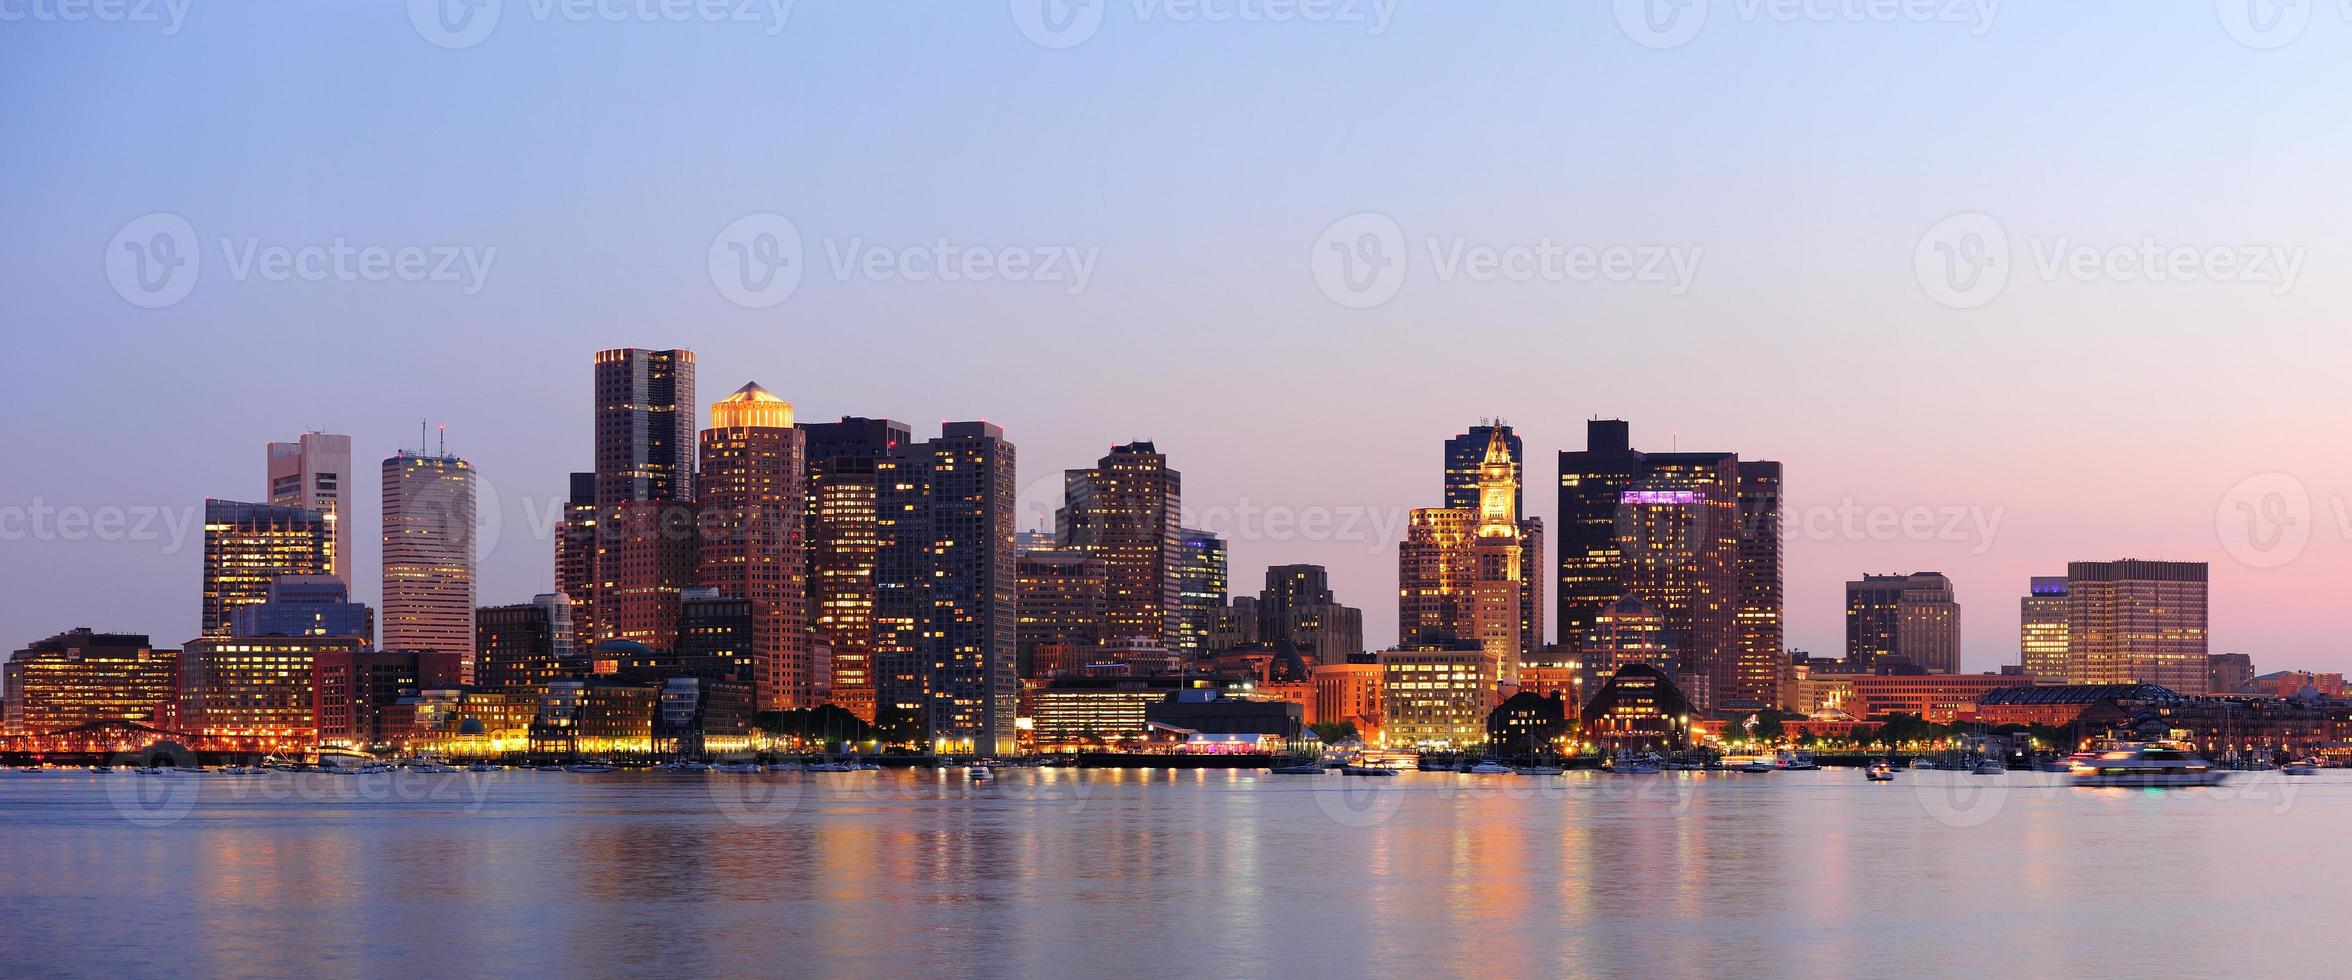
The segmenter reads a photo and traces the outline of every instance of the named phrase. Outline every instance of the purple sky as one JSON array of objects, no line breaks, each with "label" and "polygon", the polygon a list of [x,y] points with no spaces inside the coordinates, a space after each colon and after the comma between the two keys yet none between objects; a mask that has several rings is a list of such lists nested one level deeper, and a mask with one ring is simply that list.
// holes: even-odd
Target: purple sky
[{"label": "purple sky", "polygon": [[[1267,563],[1324,562],[1375,644],[1394,640],[1394,532],[1406,508],[1438,504],[1440,442],[1480,416],[1505,415],[1527,440],[1532,512],[1551,519],[1554,460],[1594,414],[1630,418],[1639,447],[1731,450],[1785,462],[1794,527],[1787,554],[1789,644],[1838,652],[1843,581],[1860,573],[1940,569],[1958,584],[1968,669],[2014,662],[2017,596],[2070,559],[2171,558],[2213,562],[2213,649],[2251,652],[2259,668],[2352,668],[2332,615],[2352,557],[2345,521],[2346,218],[2348,21],[2322,8],[2296,34],[2250,34],[2223,4],[1998,6],[1989,24],[1785,20],[1718,2],[1688,42],[1621,27],[1608,5],[1403,4],[1384,22],[1214,22],[1114,3],[1090,33],[1042,34],[1001,5],[797,3],[782,24],[578,21],[512,0],[480,41],[412,23],[401,4],[197,5],[177,24],[28,21],[0,28],[0,68],[17,97],[0,106],[0,302],[11,358],[0,509],[0,643],[7,648],[76,625],[144,632],[174,644],[197,632],[199,543],[168,535],[209,497],[261,496],[264,442],[315,428],[355,435],[362,598],[375,601],[375,464],[436,419],[502,505],[479,591],[487,604],[549,588],[547,517],[569,471],[589,465],[589,353],[610,345],[697,349],[703,403],[755,379],[813,418],[887,414],[932,435],[943,418],[989,418],[1017,444],[1033,513],[1072,468],[1131,438],[1153,438],[1185,475],[1188,509],[1234,539],[1234,582],[1252,590]],[[799,241],[798,280],[741,279],[778,231]],[[184,233],[197,261],[185,282],[165,276],[154,244]],[[76,508],[122,526],[60,527],[54,508]]]}]

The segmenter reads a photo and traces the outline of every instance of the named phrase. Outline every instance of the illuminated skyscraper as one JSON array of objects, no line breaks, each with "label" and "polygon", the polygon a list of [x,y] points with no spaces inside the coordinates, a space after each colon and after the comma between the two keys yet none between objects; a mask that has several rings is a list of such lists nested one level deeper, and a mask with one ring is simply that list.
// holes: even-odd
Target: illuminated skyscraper
[{"label": "illuminated skyscraper", "polygon": [[899,447],[890,457],[877,461],[879,549],[877,566],[875,654],[878,710],[910,711],[921,720],[934,750],[954,752],[1004,752],[1013,750],[1017,694],[1018,591],[1014,525],[1017,491],[1014,449],[998,427],[984,422],[949,422],[938,439]]},{"label": "illuminated skyscraper", "polygon": [[226,636],[230,631],[232,615],[238,608],[267,600],[272,579],[282,576],[330,575],[334,566],[334,526],[320,512],[299,508],[210,499],[206,500],[202,627],[206,636]]},{"label": "illuminated skyscraper", "polygon": [[909,427],[894,420],[845,417],[837,422],[800,425],[806,436],[807,476],[805,495],[808,503],[806,540],[810,627],[812,639],[830,649],[831,702],[871,722],[875,708],[876,573],[880,555],[880,472],[896,469],[881,462],[911,441]]},{"label": "illuminated skyscraper", "polygon": [[1519,498],[1518,466],[1511,456],[1503,430],[1492,430],[1478,485],[1477,519],[1473,539],[1473,631],[1478,644],[1497,662],[1496,675],[1501,680],[1517,680],[1524,636],[1521,617],[1524,611],[1523,552],[1517,502]]},{"label": "illuminated skyscraper", "polygon": [[492,691],[520,690],[533,692],[534,699],[545,690],[545,684],[562,675],[565,661],[575,656],[571,601],[562,593],[536,595],[533,602],[480,608],[476,613],[477,649],[474,685]]},{"label": "illuminated skyscraper", "polygon": [[1628,425],[1619,419],[1588,422],[1586,450],[1560,453],[1558,552],[1560,636],[1565,639],[1587,635],[1600,613],[1625,594],[1637,593],[1662,616],[1683,664],[1674,676],[1707,686],[1689,693],[1694,701],[1731,708],[1749,700],[1769,705],[1778,672],[1778,652],[1766,656],[1764,644],[1778,644],[1779,607],[1778,464],[1740,460],[1732,453],[1642,453],[1631,448]]},{"label": "illuminated skyscraper", "polygon": [[2128,560],[2070,562],[2067,575],[2068,636],[2068,682],[2072,684],[2154,683],[2184,694],[2203,694],[2207,683],[2207,564],[2200,562]]},{"label": "illuminated skyscraper", "polygon": [[674,650],[680,590],[693,584],[697,570],[694,458],[695,448],[695,359],[692,351],[624,348],[599,351],[594,358],[595,549],[585,610],[597,641],[628,640],[662,651]]},{"label": "illuminated skyscraper", "polygon": [[1479,485],[1493,437],[1500,432],[1507,449],[1511,465],[1513,512],[1520,514],[1521,574],[1521,650],[1531,652],[1543,648],[1545,635],[1544,582],[1548,577],[1544,560],[1544,525],[1540,518],[1528,516],[1524,503],[1524,458],[1522,441],[1510,425],[1488,419],[1445,441],[1444,449],[1443,507],[1475,510],[1479,505]]},{"label": "illuminated skyscraper", "polygon": [[1327,569],[1321,565],[1297,564],[1268,567],[1263,587],[1254,604],[1258,620],[1254,638],[1273,645],[1287,639],[1302,652],[1317,659],[1317,669],[1345,662],[1348,657],[1363,652],[1362,610],[1339,603],[1330,587]]},{"label": "illuminated skyscraper", "polygon": [[190,641],[182,652],[177,729],[197,734],[257,737],[279,747],[300,750],[314,746],[317,740],[314,669],[317,654],[327,651],[359,652],[368,646],[361,638],[311,637],[277,637],[255,638],[207,637]]},{"label": "illuminated skyscraper", "polygon": [[597,352],[594,363],[596,504],[607,505],[646,500],[691,501],[694,497],[693,457],[695,442],[695,358],[692,350],[620,348]]},{"label": "illuminated skyscraper", "polygon": [[2067,581],[2064,576],[2035,576],[2030,579],[2029,593],[2020,600],[2021,668],[2042,683],[2052,684],[2063,683],[2067,675],[2068,651],[2068,622]]},{"label": "illuminated skyscraper", "polygon": [[467,461],[447,454],[429,455],[404,451],[382,461],[382,648],[389,650],[443,653],[458,657],[460,680],[472,684],[476,640],[474,627],[476,496],[475,472]]},{"label": "illuminated skyscraper", "polygon": [[1180,571],[1182,546],[1180,522],[1181,477],[1149,441],[1116,446],[1091,469],[1065,471],[1065,504],[1056,513],[1060,545],[1085,550],[1104,559],[1107,577],[1105,638],[1146,637],[1172,650],[1180,647],[1182,616]]},{"label": "illuminated skyscraper", "polygon": [[304,432],[296,442],[268,442],[268,501],[271,505],[319,512],[329,522],[332,532],[332,574],[349,587],[352,583],[350,563],[353,558],[350,523],[346,518],[345,500],[353,477],[350,435]]},{"label": "illuminated skyscraper", "polygon": [[1227,605],[1229,588],[1226,544],[1223,539],[1206,531],[1184,528],[1179,533],[1179,559],[1176,572],[1179,592],[1180,612],[1177,642],[1171,649],[1187,661],[1210,653],[1210,639],[1221,611]]},{"label": "illuminated skyscraper", "polygon": [[1476,521],[1476,511],[1453,508],[1418,508],[1409,512],[1405,538],[1399,547],[1399,645],[1404,646],[1443,644],[1474,639],[1470,618],[1474,608],[1472,597],[1473,576],[1471,543]]},{"label": "illuminated skyscraper", "polygon": [[752,625],[752,681],[759,710],[790,710],[814,707],[817,672],[809,660],[804,523],[806,519],[804,433],[794,427],[792,405],[755,384],[747,384],[711,407],[711,427],[701,432],[699,585],[748,602]]},{"label": "illuminated skyscraper", "polygon": [[1019,584],[1017,648],[1022,677],[1044,676],[1038,665],[1040,649],[1054,646],[1052,661],[1085,660],[1102,641],[1100,634],[1105,587],[1104,561],[1080,550],[1023,552],[1018,558],[1017,575]]}]

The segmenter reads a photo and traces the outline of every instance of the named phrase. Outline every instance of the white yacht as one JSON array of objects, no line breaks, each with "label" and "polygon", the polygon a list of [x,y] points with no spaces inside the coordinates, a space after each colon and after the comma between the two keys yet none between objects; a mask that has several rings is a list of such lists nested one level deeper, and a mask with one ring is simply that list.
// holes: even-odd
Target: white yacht
[{"label": "white yacht", "polygon": [[2077,760],[2072,769],[2072,783],[2079,787],[2112,787],[2145,788],[2211,786],[2222,782],[2228,773],[2213,768],[2209,762],[2187,747],[2162,743],[2131,744],[2124,743],[2090,758]]},{"label": "white yacht", "polygon": [[1870,764],[1865,770],[1866,779],[1873,782],[1892,781],[1895,777],[1894,770],[1891,764],[1885,760],[1880,760]]},{"label": "white yacht", "polygon": [[1467,772],[1473,774],[1489,775],[1494,774],[1510,774],[1514,771],[1510,767],[1491,760],[1484,760],[1470,767]]},{"label": "white yacht", "polygon": [[735,762],[702,767],[707,771],[713,771],[724,774],[753,774],[763,772],[763,767],[756,763],[746,762]]},{"label": "white yacht", "polygon": [[2289,776],[2307,776],[2316,775],[2321,766],[2320,760],[2316,758],[2306,758],[2287,763],[2282,769],[2283,774]]},{"label": "white yacht", "polygon": [[1562,767],[1541,765],[1520,766],[1512,771],[1519,775],[1534,776],[1543,776],[1564,775],[1566,770]]}]

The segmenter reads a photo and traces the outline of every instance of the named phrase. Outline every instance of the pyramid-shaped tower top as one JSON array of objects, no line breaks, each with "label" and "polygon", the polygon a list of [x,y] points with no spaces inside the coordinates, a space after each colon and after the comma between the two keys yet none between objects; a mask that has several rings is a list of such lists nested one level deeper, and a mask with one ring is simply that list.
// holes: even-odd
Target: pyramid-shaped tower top
[{"label": "pyramid-shaped tower top", "polygon": [[1500,422],[1490,427],[1490,438],[1483,462],[1487,465],[1509,465],[1511,461],[1509,446],[1505,435],[1506,429]]},{"label": "pyramid-shaped tower top", "polygon": [[791,428],[794,424],[793,405],[755,383],[747,383],[730,395],[712,405],[711,422],[713,428]]}]

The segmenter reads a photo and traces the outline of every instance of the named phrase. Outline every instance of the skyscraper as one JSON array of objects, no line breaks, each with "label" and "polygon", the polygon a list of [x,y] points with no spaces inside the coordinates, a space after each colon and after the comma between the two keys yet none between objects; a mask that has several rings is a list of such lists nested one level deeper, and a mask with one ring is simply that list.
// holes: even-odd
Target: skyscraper
[{"label": "skyscraper", "polygon": [[1474,510],[1450,508],[1416,508],[1409,513],[1405,539],[1399,545],[1399,645],[1404,646],[1447,644],[1474,639],[1471,623],[1473,574],[1471,544],[1476,518]]},{"label": "skyscraper", "polygon": [[350,435],[306,432],[294,442],[270,442],[267,446],[268,503],[274,506],[296,508],[321,513],[332,529],[332,567],[330,572],[348,587],[352,584],[350,563],[353,557],[350,528],[344,504],[353,477]]},{"label": "skyscraper", "polygon": [[584,607],[594,627],[594,641],[628,640],[662,651],[674,651],[680,590],[692,585],[697,571],[696,513],[694,509],[695,361],[692,351],[625,348],[600,351],[594,357],[595,554],[591,561],[592,591]]},{"label": "skyscraper", "polygon": [[1519,468],[1510,454],[1504,431],[1490,430],[1490,440],[1478,484],[1477,520],[1472,539],[1473,632],[1480,645],[1496,662],[1496,677],[1516,681],[1522,655],[1524,599],[1522,530],[1517,508],[1520,492],[1516,474]]},{"label": "skyscraper", "polygon": [[1783,610],[1784,602],[1781,550],[1782,534],[1782,463],[1756,460],[1739,462],[1739,602],[1736,613],[1738,651],[1733,678],[1733,696],[1758,701],[1769,707],[1780,703],[1779,685],[1785,663]]},{"label": "skyscraper", "polygon": [[814,707],[817,672],[808,657],[806,560],[804,542],[806,464],[804,458],[805,434],[794,427],[792,405],[753,383],[711,406],[711,427],[701,432],[699,585],[748,602],[752,625],[752,678],[759,710],[787,710]]},{"label": "skyscraper", "polygon": [[622,348],[599,351],[594,358],[596,504],[605,505],[648,500],[691,501],[694,497],[693,455],[695,443],[695,359],[692,350]]},{"label": "skyscraper", "polygon": [[236,609],[267,600],[271,581],[278,577],[331,575],[334,566],[334,525],[319,512],[300,508],[210,499],[206,500],[202,627],[206,636],[227,636]]},{"label": "skyscraper", "polygon": [[230,635],[238,637],[288,636],[354,637],[372,642],[374,638],[373,610],[349,599],[348,588],[334,576],[279,576],[271,581],[265,601],[240,607],[232,613]]},{"label": "skyscraper", "polygon": [[476,497],[475,473],[468,461],[446,454],[430,455],[403,451],[382,461],[382,645],[384,649],[456,655],[462,683],[472,683],[476,641],[474,625]]},{"label": "skyscraper", "polygon": [[1106,639],[1146,637],[1171,649],[1178,648],[1181,630],[1181,477],[1150,442],[1134,442],[1113,448],[1093,469],[1065,471],[1065,505],[1057,510],[1057,533],[1061,546],[1085,550],[1104,558],[1106,573]]},{"label": "skyscraper", "polygon": [[1024,551],[1017,560],[1018,608],[1017,653],[1022,677],[1043,676],[1037,665],[1041,648],[1057,647],[1055,662],[1089,657],[1099,644],[1105,586],[1104,562],[1099,557],[1080,551]]},{"label": "skyscraper", "polygon": [[2207,678],[2207,564],[2200,562],[2128,560],[2069,562],[2067,576],[2068,640],[2068,682],[2075,684],[2154,683],[2184,694],[2205,694]]},{"label": "skyscraper", "polygon": [[1521,575],[1521,650],[1531,652],[1543,648],[1546,616],[1543,600],[1544,582],[1548,577],[1544,557],[1544,525],[1540,518],[1528,516],[1523,497],[1525,484],[1523,443],[1512,427],[1497,420],[1485,420],[1444,441],[1443,507],[1475,510],[1478,506],[1478,489],[1493,435],[1501,433],[1511,462],[1512,510],[1520,515]]},{"label": "skyscraper", "polygon": [[[1632,449],[1626,422],[1594,419],[1587,425],[1587,449],[1559,453],[1559,635],[1564,639],[1587,635],[1599,614],[1624,594],[1637,593],[1662,616],[1683,664],[1676,677],[1705,682],[1707,690],[1689,692],[1694,701],[1730,708],[1744,701],[1768,702],[1772,684],[1763,667],[1762,648],[1778,623],[1779,536],[1749,529],[1776,525],[1780,467],[1765,461],[1742,461],[1732,452],[1646,453]],[[1779,671],[1776,650],[1770,672]]]},{"label": "skyscraper", "polygon": [[37,641],[14,653],[0,672],[0,733],[20,735],[45,734],[95,722],[124,721],[153,725],[159,712],[177,698],[179,651],[153,649],[146,635],[96,633],[85,627]]},{"label": "skyscraper", "polygon": [[877,561],[875,658],[878,710],[910,711],[921,720],[935,751],[1004,752],[1013,749],[1017,693],[1018,590],[1014,524],[1017,494],[1015,452],[998,427],[984,422],[949,422],[939,439],[901,446],[877,463],[879,552]]},{"label": "skyscraper", "polygon": [[570,473],[569,492],[554,534],[555,589],[570,601],[572,630],[580,648],[584,649],[605,638],[600,631],[594,608],[596,588],[595,561],[598,544],[598,510],[595,504],[595,474],[591,472]]},{"label": "skyscraper", "polygon": [[1268,567],[1263,588],[1255,604],[1259,620],[1258,637],[1270,644],[1289,639],[1302,653],[1315,657],[1319,667],[1345,662],[1347,657],[1363,652],[1362,610],[1340,604],[1330,588],[1327,570],[1321,565],[1301,564]]},{"label": "skyscraper", "polygon": [[2030,579],[2028,594],[2020,599],[2021,668],[2042,683],[2060,683],[2067,677],[2068,646],[2068,606],[2067,579],[2063,576],[2035,576]]},{"label": "skyscraper", "polygon": [[1203,530],[1184,528],[1179,533],[1179,558],[1176,571],[1180,607],[1178,636],[1172,650],[1187,661],[1210,653],[1210,639],[1221,611],[1227,604],[1229,587],[1226,543],[1222,538]]},{"label": "skyscraper", "polygon": [[909,426],[893,420],[845,417],[837,422],[800,425],[806,437],[807,477],[805,490],[808,603],[812,640],[829,648],[832,702],[866,720],[874,720],[875,698],[876,575],[880,545],[880,472],[896,469],[880,463],[911,441]]},{"label": "skyscraper", "polygon": [[1929,670],[1944,673],[1959,673],[1960,613],[1950,578],[1932,571],[1897,575],[1868,575],[1846,583],[1847,664],[1864,671],[1889,658],[1900,657]]}]

